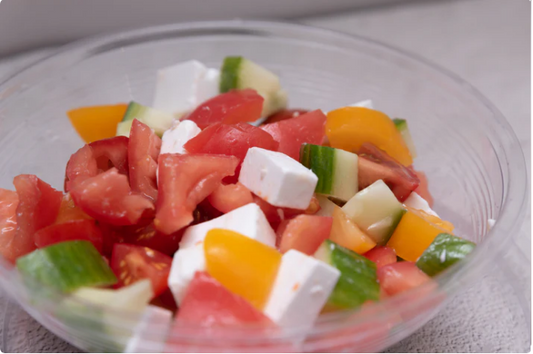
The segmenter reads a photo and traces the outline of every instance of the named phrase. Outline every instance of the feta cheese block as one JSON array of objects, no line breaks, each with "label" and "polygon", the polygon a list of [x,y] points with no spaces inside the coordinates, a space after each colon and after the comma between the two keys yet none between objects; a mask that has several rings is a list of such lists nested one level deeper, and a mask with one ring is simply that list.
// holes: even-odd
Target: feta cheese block
[{"label": "feta cheese block", "polygon": [[418,194],[415,192],[411,192],[411,193],[408,198],[404,201],[404,205],[409,207],[415,209],[423,211],[428,214],[438,217],[437,213],[432,210],[429,205],[427,201]]},{"label": "feta cheese block", "polygon": [[172,317],[172,312],[157,306],[148,305],[144,311],[138,323],[135,328],[132,336],[129,340],[124,351],[124,352],[129,353],[160,352],[164,352],[166,337],[170,328]]},{"label": "feta cheese block", "polygon": [[248,151],[243,162],[238,181],[255,194],[274,206],[298,209],[306,209],[309,205],[319,178],[311,171],[297,161],[282,153],[271,151],[256,147],[252,147]]},{"label": "feta cheese block", "polygon": [[276,237],[275,232],[270,225],[264,214],[258,205],[254,203],[250,203],[234,210],[219,217],[187,228],[180,243],[180,249],[185,249],[203,242],[206,236],[207,232],[213,229],[224,229],[233,231],[260,242],[271,247],[275,247]]},{"label": "feta cheese block", "polygon": [[280,267],[269,297],[263,311],[270,319],[281,327],[306,326],[312,326],[335,286],[340,276],[339,270],[319,260],[295,250],[290,250],[283,255]]},{"label": "feta cheese block", "polygon": [[372,100],[368,99],[363,101],[362,101],[349,105],[349,107],[362,107],[366,108],[373,109],[373,104]]},{"label": "feta cheese block", "polygon": [[162,137],[161,154],[172,153],[184,154],[188,152],[182,147],[191,139],[193,138],[201,132],[201,130],[195,122],[189,120],[185,120],[177,123],[171,128],[166,131],[165,132]]},{"label": "feta cheese block", "polygon": [[154,108],[170,113],[176,117],[180,117],[197,107],[201,103],[210,98],[216,96],[219,92],[219,83],[220,73],[218,69],[209,69],[199,61],[191,60],[162,69],[158,71],[153,104]]},{"label": "feta cheese block", "polygon": [[194,276],[197,271],[205,271],[206,269],[205,255],[204,250],[203,243],[200,243],[188,248],[180,248],[174,255],[168,280],[168,285],[177,304],[180,304],[184,297],[187,289]]}]

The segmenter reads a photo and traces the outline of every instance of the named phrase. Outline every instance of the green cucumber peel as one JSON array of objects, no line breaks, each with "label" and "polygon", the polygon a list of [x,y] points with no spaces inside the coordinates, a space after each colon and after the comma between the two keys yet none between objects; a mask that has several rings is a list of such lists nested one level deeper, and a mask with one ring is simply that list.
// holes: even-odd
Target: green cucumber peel
[{"label": "green cucumber peel", "polygon": [[449,267],[465,258],[470,253],[474,250],[475,244],[469,241],[447,233],[442,233],[437,236],[426,250],[422,254],[416,262],[417,267],[430,276],[435,276]]},{"label": "green cucumber peel", "polygon": [[117,279],[108,265],[90,241],[68,241],[55,244],[44,248],[38,249],[29,254],[17,259],[16,265],[22,277],[28,280],[33,279],[38,283],[63,292],[71,292],[81,287],[92,286],[108,286],[116,283]]},{"label": "green cucumber peel", "polygon": [[375,263],[360,255],[335,243],[330,240],[326,240],[320,247],[314,256],[338,269],[341,274],[337,283],[328,300],[327,305],[328,308],[344,309],[349,309],[358,307],[368,300],[375,301],[379,300],[380,292],[380,288],[377,279],[376,267]]},{"label": "green cucumber peel", "polygon": [[238,88],[239,84],[239,77],[240,67],[244,59],[243,57],[239,56],[231,56],[225,58],[223,62],[221,70],[221,74],[219,88],[220,93],[224,93],[234,89]]}]

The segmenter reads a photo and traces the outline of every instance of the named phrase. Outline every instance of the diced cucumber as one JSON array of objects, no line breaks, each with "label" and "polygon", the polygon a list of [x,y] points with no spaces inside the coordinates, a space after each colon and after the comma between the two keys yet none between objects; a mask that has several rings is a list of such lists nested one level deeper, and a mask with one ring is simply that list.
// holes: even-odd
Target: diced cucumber
[{"label": "diced cucumber", "polygon": [[160,111],[150,107],[144,106],[136,102],[131,101],[122,120],[117,126],[117,134],[115,135],[129,136],[133,119],[137,119],[148,126],[153,129],[156,134],[161,137],[164,132],[171,127],[173,120],[173,115]]},{"label": "diced cucumber", "polygon": [[111,269],[90,241],[69,241],[55,244],[44,248],[38,249],[23,257],[17,259],[17,268],[23,277],[35,279],[39,283],[66,292],[71,292],[81,287],[92,286],[104,286],[116,284],[117,280]]},{"label": "diced cucumber", "polygon": [[346,202],[356,194],[358,190],[358,156],[350,152],[325,146],[309,144],[302,144],[300,152],[300,162],[305,166],[313,171],[318,178],[318,182],[315,191],[316,193],[334,197]]},{"label": "diced cucumber", "polygon": [[[73,328],[83,328],[91,333],[91,336],[110,351],[115,352],[122,352],[133,333],[136,325],[140,319],[144,310],[153,296],[152,286],[150,280],[146,279],[116,290],[111,289],[81,288],[71,294],[61,305],[58,315]],[[111,311],[100,309],[100,304]],[[85,307],[84,303],[97,306]]]},{"label": "diced cucumber", "polygon": [[287,94],[281,87],[278,76],[261,66],[247,59],[239,56],[233,57],[226,57],[223,62],[221,70],[220,85],[220,92],[223,93],[233,89],[241,89],[250,88],[255,90],[264,98],[264,102],[262,115],[267,116],[287,106]]},{"label": "diced cucumber", "polygon": [[447,233],[442,233],[437,236],[426,250],[422,254],[416,262],[417,267],[430,276],[434,276],[445,270],[445,269],[466,257],[471,252],[475,249],[475,244],[469,241]]},{"label": "diced cucumber", "polygon": [[345,213],[368,235],[379,245],[385,245],[391,236],[402,217],[405,212],[404,208],[386,184],[381,179],[366,188],[360,191],[345,204],[342,208]]},{"label": "diced cucumber", "polygon": [[322,195],[316,195],[316,197],[319,201],[320,209],[315,215],[322,216],[332,216],[334,210],[337,205],[333,202],[327,197]]},{"label": "diced cucumber", "polygon": [[326,307],[329,309],[346,309],[358,307],[368,300],[379,300],[380,292],[380,288],[377,281],[376,266],[373,262],[362,256],[335,243],[330,240],[326,240],[319,248],[316,252],[314,257],[338,269],[341,274],[337,283],[328,300]]},{"label": "diced cucumber", "polygon": [[393,121],[395,125],[397,130],[401,133],[402,137],[408,148],[412,157],[415,158],[417,155],[416,149],[408,127],[407,121],[405,119],[395,118]]}]

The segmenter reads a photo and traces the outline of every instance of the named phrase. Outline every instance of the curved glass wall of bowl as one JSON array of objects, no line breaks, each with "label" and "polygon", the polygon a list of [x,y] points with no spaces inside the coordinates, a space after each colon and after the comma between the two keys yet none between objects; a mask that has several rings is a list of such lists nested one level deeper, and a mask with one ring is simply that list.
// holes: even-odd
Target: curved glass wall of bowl
[{"label": "curved glass wall of bowl", "polygon": [[[197,59],[209,66],[218,66],[224,56],[239,54],[258,62],[277,73],[288,92],[291,107],[330,109],[372,97],[377,108],[395,117],[407,118],[420,155],[414,167],[427,172],[439,215],[453,222],[459,235],[481,243],[467,261],[454,267],[439,278],[442,293],[451,294],[473,282],[486,272],[486,266],[506,251],[500,245],[514,234],[524,213],[527,194],[526,170],[519,144],[508,124],[498,111],[474,89],[460,79],[421,59],[369,40],[302,26],[263,22],[233,21],[175,25],[129,32],[76,43],[57,54],[18,74],[0,85],[0,148],[13,153],[0,157],[0,187],[10,188],[13,176],[22,173],[34,173],[61,189],[65,164],[72,153],[82,145],[64,113],[75,107],[132,101],[151,104],[157,69],[185,60]],[[409,294],[390,301],[393,305],[425,309],[408,321],[397,325],[386,338],[378,341],[372,349],[379,350],[403,338],[417,329],[436,312],[429,304],[439,296],[432,293],[418,303],[408,302]],[[319,333],[338,331],[338,317],[323,317],[318,325],[316,335],[320,343],[312,342],[301,349],[316,350],[328,348]],[[74,331],[69,339],[83,349],[91,339],[81,331]],[[368,318],[357,315],[349,319],[349,324],[365,322]],[[488,233],[487,218],[498,219],[495,227]],[[40,320],[48,327],[54,327],[53,319],[41,316]],[[9,292],[16,297],[23,290],[15,285]],[[376,310],[388,317],[386,303]],[[40,307],[31,312],[37,316],[46,308]],[[9,284],[5,276],[0,276],[3,287]],[[344,340],[342,346],[348,348],[355,344]],[[62,328],[56,326],[56,332],[66,336]],[[5,268],[2,274],[10,274]]]}]

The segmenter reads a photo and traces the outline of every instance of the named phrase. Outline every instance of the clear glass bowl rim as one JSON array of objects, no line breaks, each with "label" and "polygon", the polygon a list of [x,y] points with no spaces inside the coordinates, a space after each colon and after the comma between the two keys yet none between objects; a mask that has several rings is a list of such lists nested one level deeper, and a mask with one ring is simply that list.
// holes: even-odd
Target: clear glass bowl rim
[{"label": "clear glass bowl rim", "polygon": [[[455,265],[436,278],[439,284],[439,291],[431,291],[429,295],[415,303],[408,298],[420,288],[411,290],[368,307],[373,319],[388,316],[384,308],[401,305],[404,310],[415,309],[429,303],[442,295],[441,291],[449,295],[455,292],[460,285],[474,279],[492,259],[502,255],[504,247],[490,248],[490,245],[508,235],[515,235],[525,216],[525,207],[529,199],[529,186],[525,161],[519,142],[512,128],[498,109],[474,87],[458,76],[419,56],[380,42],[363,37],[294,23],[250,20],[232,20],[230,21],[207,21],[191,22],[144,28],[84,39],[64,46],[42,59],[6,77],[0,85],[0,107],[14,94],[22,94],[23,90],[19,92],[12,92],[8,87],[30,80],[42,68],[50,65],[55,69],[50,72],[55,74],[60,68],[54,65],[60,62],[64,65],[74,64],[102,51],[122,45],[130,45],[164,38],[178,34],[186,36],[197,31],[214,34],[225,33],[277,36],[283,36],[290,33],[308,41],[355,43],[363,44],[380,50],[413,63],[420,69],[436,76],[459,89],[492,112],[492,120],[483,122],[488,129],[498,130],[497,143],[502,149],[496,152],[500,165],[504,186],[503,198],[497,221],[473,253],[465,260]],[[344,311],[321,316],[312,331],[317,334],[338,330],[340,326],[345,327],[364,323],[367,318],[363,316],[352,316],[357,311]],[[20,281],[12,266],[0,257],[0,274],[9,274],[8,278],[15,281]],[[80,304],[86,305],[90,308],[97,308],[124,318],[133,314],[87,303],[79,299]],[[254,327],[238,327],[222,329],[229,334],[241,335]],[[3,286],[7,293],[16,298],[17,289],[7,286],[4,278]],[[59,299],[65,298],[64,294],[56,293],[57,299],[50,300],[50,306],[57,305]],[[294,328],[291,335],[296,335],[305,328]],[[198,327],[198,337],[202,338],[202,327]],[[189,335],[192,326],[187,325]]]}]

